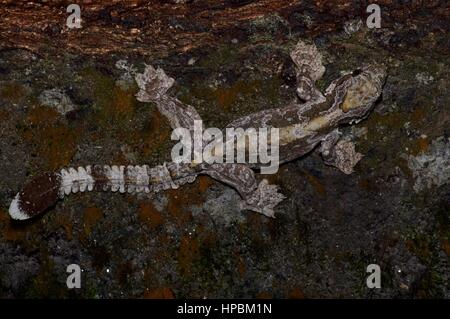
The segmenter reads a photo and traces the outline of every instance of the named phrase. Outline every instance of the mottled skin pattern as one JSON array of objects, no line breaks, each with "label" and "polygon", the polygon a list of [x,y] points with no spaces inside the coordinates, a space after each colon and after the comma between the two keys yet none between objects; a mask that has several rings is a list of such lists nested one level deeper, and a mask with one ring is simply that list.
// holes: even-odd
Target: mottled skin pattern
[{"label": "mottled skin pattern", "polygon": [[[376,101],[381,95],[386,76],[385,68],[381,66],[365,66],[332,82],[323,95],[315,86],[315,82],[322,77],[325,71],[320,53],[314,45],[308,45],[300,41],[291,53],[291,57],[296,66],[297,80],[297,94],[300,100],[283,107],[266,110],[248,115],[234,121],[225,127],[230,128],[279,128],[279,160],[280,164],[296,159],[310,152],[319,144],[321,153],[325,163],[336,167],[346,174],[350,174],[362,155],[356,152],[352,143],[339,140],[340,134],[337,128],[343,124],[351,124],[359,121],[368,116]],[[63,170],[37,177],[29,183],[17,194],[10,207],[10,215],[16,219],[27,219],[39,214],[55,203],[57,199],[69,194],[97,189],[125,192],[154,192],[170,188],[177,188],[182,185],[194,181],[197,175],[205,174],[236,189],[242,197],[241,208],[258,212],[270,217],[274,217],[274,207],[285,198],[275,185],[269,185],[265,179],[258,183],[253,170],[260,168],[262,164],[216,164],[196,163],[184,164],[169,163],[152,168],[145,166],[100,166]],[[155,103],[158,109],[168,120],[173,129],[181,127],[193,130],[195,120],[201,120],[197,111],[191,106],[184,104],[166,93],[175,81],[165,74],[163,70],[147,66],[144,72],[135,76],[140,89],[136,96],[139,101]]]}]

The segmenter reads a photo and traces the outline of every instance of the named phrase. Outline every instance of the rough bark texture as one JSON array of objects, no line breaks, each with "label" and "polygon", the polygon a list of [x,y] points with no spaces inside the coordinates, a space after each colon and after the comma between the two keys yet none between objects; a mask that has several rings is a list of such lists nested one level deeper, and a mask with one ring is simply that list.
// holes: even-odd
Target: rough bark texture
[{"label": "rough bark texture", "polygon": [[[450,70],[450,12],[448,1],[376,1],[382,8],[382,29],[370,30],[366,27],[366,1],[285,1],[281,0],[237,1],[82,1],[82,29],[70,30],[65,26],[67,1],[0,1],[0,297],[293,297],[413,297],[417,298],[450,297],[448,286],[450,243],[449,216],[450,188],[449,184]],[[277,175],[265,177],[280,186],[288,199],[277,209],[274,221],[255,213],[239,213],[237,192],[204,176],[191,185],[150,198],[140,195],[83,194],[58,203],[53,212],[26,223],[13,223],[6,212],[13,196],[30,176],[67,166],[82,166],[94,163],[141,164],[155,165],[170,159],[170,127],[153,104],[137,102],[132,68],[142,71],[145,63],[160,66],[177,81],[170,94],[195,106],[208,126],[220,127],[248,113],[286,104],[295,96],[295,69],[288,54],[299,40],[314,41],[325,60],[326,74],[317,84],[322,90],[343,71],[352,71],[368,62],[384,62],[388,68],[388,78],[382,99],[368,119],[342,132],[364,156],[350,176],[324,165],[317,152],[283,166]],[[84,269],[82,290],[66,289],[66,265],[77,263]],[[374,262],[382,266],[382,289],[372,291],[366,287],[366,266]]]},{"label": "rough bark texture", "polygon": [[[287,22],[290,30],[303,32],[307,36],[316,36],[334,32],[342,27],[342,23],[349,19],[366,15],[366,8],[372,1],[338,0],[325,1],[321,0],[294,1],[290,0],[271,0],[253,1],[249,0],[207,1],[184,0],[180,1],[143,1],[139,0],[121,1],[94,1],[86,0],[78,2],[82,8],[82,29],[68,29],[65,24],[68,15],[65,10],[72,1],[27,1],[1,0],[0,48],[22,48],[37,52],[61,53],[67,51],[77,54],[97,54],[102,55],[114,53],[129,54],[134,53],[155,57],[165,57],[170,54],[190,51],[195,48],[202,48],[216,44],[218,40],[238,35],[244,39],[250,36],[243,26],[247,23],[271,14],[277,14]],[[427,32],[445,32],[450,26],[450,9],[445,1],[429,1],[415,0],[400,4],[396,1],[384,0],[376,2],[383,8],[383,27],[393,27],[397,24],[417,24],[424,27]]]}]

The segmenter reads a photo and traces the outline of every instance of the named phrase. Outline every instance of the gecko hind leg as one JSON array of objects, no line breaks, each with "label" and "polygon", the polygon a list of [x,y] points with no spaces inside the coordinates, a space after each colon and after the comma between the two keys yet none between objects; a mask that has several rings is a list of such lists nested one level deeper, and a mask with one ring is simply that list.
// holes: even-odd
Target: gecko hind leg
[{"label": "gecko hind leg", "polygon": [[276,185],[269,185],[266,179],[262,180],[259,184],[255,177],[254,171],[248,166],[244,164],[210,164],[202,170],[202,174],[205,174],[236,189],[242,198],[240,205],[241,210],[249,210],[257,212],[269,217],[274,218],[274,207],[286,197],[283,194],[279,193],[279,187]]}]

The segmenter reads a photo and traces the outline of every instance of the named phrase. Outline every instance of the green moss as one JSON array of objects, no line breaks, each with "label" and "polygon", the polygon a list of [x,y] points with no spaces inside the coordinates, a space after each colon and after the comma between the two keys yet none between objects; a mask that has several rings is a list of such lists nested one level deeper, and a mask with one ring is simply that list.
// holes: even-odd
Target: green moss
[{"label": "green moss", "polygon": [[88,282],[88,283],[85,284],[85,288],[83,290],[83,298],[88,299],[94,299],[99,298],[99,293],[97,289],[96,285]]},{"label": "green moss", "polygon": [[240,79],[230,85],[223,85],[216,88],[204,85],[204,83],[195,83],[191,89],[183,89],[179,94],[179,99],[185,103],[193,105],[199,112],[202,118],[209,126],[222,127],[233,120],[242,116],[265,109],[276,107],[280,105],[280,93],[281,79],[274,77],[266,79],[250,79],[246,80]]},{"label": "green moss", "polygon": [[432,248],[434,240],[425,234],[420,234],[414,231],[413,232],[406,241],[406,246],[413,254],[417,256],[422,263],[429,264],[432,257]]},{"label": "green moss", "polygon": [[[154,105],[147,103],[141,103],[136,100],[135,95],[138,89],[135,84],[128,89],[124,89],[115,84],[114,78],[104,74],[92,67],[86,67],[80,74],[86,82],[88,87],[89,98],[93,100],[93,115],[88,120],[92,126],[100,126],[99,135],[93,136],[101,139],[107,136],[111,139],[115,140],[118,144],[126,144],[132,153],[137,155],[137,159],[150,164],[160,162],[164,155],[170,154],[170,135],[171,131],[167,121],[157,110]],[[117,154],[117,158],[110,160],[121,161],[125,161],[122,154]]]},{"label": "green moss", "polygon": [[229,45],[224,45],[209,53],[206,59],[201,59],[199,62],[199,66],[203,68],[209,69],[214,72],[218,72],[220,70],[225,66],[230,64],[237,60],[239,53],[238,49],[236,47]]},{"label": "green moss", "polygon": [[283,30],[288,30],[289,26],[288,22],[281,17],[280,15],[276,14],[273,14],[261,17],[260,17],[250,21],[249,28],[251,36],[250,35],[249,39],[251,43],[266,42],[273,42],[273,41],[277,34],[277,32],[281,32]]},{"label": "green moss", "polygon": [[68,297],[68,290],[65,282],[59,282],[57,279],[58,277],[56,273],[55,273],[53,261],[48,257],[47,252],[42,253],[43,261],[41,265],[41,269],[38,275],[32,279],[25,294],[26,298],[55,298],[59,299]]}]

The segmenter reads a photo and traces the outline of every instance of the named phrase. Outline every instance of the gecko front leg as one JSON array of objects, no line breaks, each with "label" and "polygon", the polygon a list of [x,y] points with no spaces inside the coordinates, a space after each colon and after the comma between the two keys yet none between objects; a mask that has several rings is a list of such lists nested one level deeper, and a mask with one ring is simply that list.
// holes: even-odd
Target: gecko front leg
[{"label": "gecko front leg", "polygon": [[336,167],[341,171],[346,174],[351,174],[355,165],[360,161],[363,155],[355,151],[355,147],[352,142],[340,139],[341,133],[336,129],[326,136],[323,140],[321,144],[320,150],[325,164]]},{"label": "gecko front leg", "polygon": [[183,103],[177,99],[169,96],[167,92],[174,84],[175,80],[166,74],[162,69],[154,67],[150,65],[146,65],[144,73],[140,73],[134,76],[140,90],[136,95],[137,100],[141,102],[154,102],[161,113],[167,118],[172,129],[183,127],[192,130],[194,126],[194,121],[202,120],[195,108],[187,104]]},{"label": "gecko front leg", "polygon": [[297,95],[304,101],[318,102],[318,103],[322,102],[326,99],[321,92],[316,88],[315,83],[317,81],[322,77],[325,71],[325,68],[322,62],[322,56],[315,45],[309,45],[300,40],[291,53],[290,56],[296,67],[297,87]]}]

